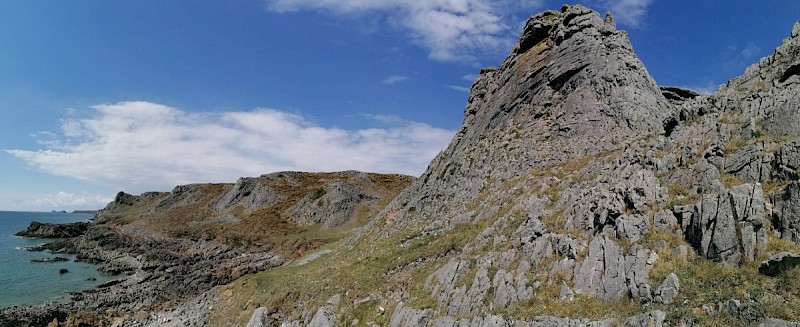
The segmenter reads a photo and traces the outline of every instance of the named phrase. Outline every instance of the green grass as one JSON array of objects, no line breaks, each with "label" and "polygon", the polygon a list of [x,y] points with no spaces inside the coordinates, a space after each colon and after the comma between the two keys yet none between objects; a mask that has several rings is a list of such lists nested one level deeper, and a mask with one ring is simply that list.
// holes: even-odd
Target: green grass
[{"label": "green grass", "polygon": [[[357,307],[345,306],[346,310],[340,313],[339,318],[343,324],[358,318],[362,323],[372,321],[380,325],[386,325],[388,317],[378,314],[376,308],[379,304],[391,310],[381,296],[388,290],[407,289],[413,297],[407,303],[418,308],[435,306],[435,300],[422,288],[423,282],[448,255],[461,251],[464,245],[471,243],[478,234],[495,221],[496,217],[474,224],[460,224],[449,231],[438,235],[420,236],[416,233],[398,234],[375,241],[375,235],[364,235],[352,249],[344,249],[339,242],[323,247],[334,249],[334,253],[320,258],[302,266],[289,264],[257,274],[245,276],[224,288],[221,304],[214,312],[212,323],[228,322],[231,317],[235,317],[235,323],[245,324],[253,309],[259,306],[277,308],[283,312],[296,312],[295,304],[303,303],[306,308],[319,308],[331,295],[340,294],[344,304],[370,296],[372,300]],[[284,317],[284,319],[297,319],[300,317]],[[405,242],[409,245],[399,246]]]},{"label": "green grass", "polygon": [[[692,310],[701,307],[705,304],[723,302],[732,299],[737,299],[763,318],[770,317],[794,321],[800,320],[800,268],[785,272],[774,278],[758,274],[758,265],[768,254],[784,250],[799,251],[799,246],[770,236],[767,253],[762,253],[754,262],[747,262],[740,267],[735,267],[725,264],[716,263],[696,255],[690,250],[689,258],[679,258],[671,256],[671,249],[659,252],[660,259],[650,273],[650,282],[655,289],[668,274],[674,272],[680,280],[680,290],[672,305],[654,305],[668,313],[668,321],[674,326],[682,321],[692,322],[698,326],[743,326],[742,322],[727,314],[712,315],[707,312]],[[656,233],[650,236],[653,240],[664,239],[672,246],[685,241],[667,236],[668,233]]]}]

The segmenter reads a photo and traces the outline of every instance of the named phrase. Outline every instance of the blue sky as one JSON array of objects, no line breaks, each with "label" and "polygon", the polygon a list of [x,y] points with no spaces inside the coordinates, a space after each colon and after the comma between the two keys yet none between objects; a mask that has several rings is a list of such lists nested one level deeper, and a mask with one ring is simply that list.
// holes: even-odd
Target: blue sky
[{"label": "blue sky", "polygon": [[[560,9],[561,2],[538,0],[335,0],[141,1],[49,1],[3,0],[0,9],[0,210],[92,209],[102,207],[120,190],[136,193],[151,190],[169,190],[176,184],[195,182],[232,182],[239,176],[253,176],[280,170],[326,171],[352,169],[420,175],[434,155],[444,148],[460,124],[469,86],[480,67],[498,65],[516,39],[527,16],[546,9]],[[659,84],[685,86],[709,92],[775,49],[800,17],[800,0],[730,1],[593,0],[584,4],[602,12],[612,10],[620,28],[628,31],[638,55]]]}]

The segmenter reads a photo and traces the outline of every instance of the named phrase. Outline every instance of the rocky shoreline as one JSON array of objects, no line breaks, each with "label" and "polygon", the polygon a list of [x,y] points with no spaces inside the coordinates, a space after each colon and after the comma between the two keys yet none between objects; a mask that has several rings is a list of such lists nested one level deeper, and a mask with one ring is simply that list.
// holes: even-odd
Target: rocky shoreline
[{"label": "rocky shoreline", "polygon": [[81,236],[86,233],[89,223],[87,222],[79,222],[63,224],[42,223],[33,221],[28,228],[22,231],[15,233],[16,236],[40,238],[69,238]]},{"label": "rocky shoreline", "polygon": [[[262,271],[280,265],[283,261],[279,256],[265,252],[246,252],[208,241],[166,237],[137,226],[101,224],[87,224],[84,234],[52,242],[28,250],[37,251],[49,251],[54,254],[76,254],[77,260],[97,264],[100,272],[119,276],[116,280],[100,285],[96,288],[70,294],[70,301],[66,303],[48,303],[32,306],[17,306],[0,309],[0,326],[37,326],[46,325],[55,319],[68,325],[78,325],[82,323],[125,326],[159,323],[157,316],[149,313],[158,311],[173,312],[183,305],[193,308],[190,304],[201,300],[199,296],[219,285],[228,283],[246,274]],[[61,232],[74,230],[75,224],[49,225],[43,229],[39,223],[33,223],[26,231],[48,231],[37,235],[65,235]],[[197,313],[190,315],[201,320],[203,314]],[[205,295],[210,299],[214,295]]]}]

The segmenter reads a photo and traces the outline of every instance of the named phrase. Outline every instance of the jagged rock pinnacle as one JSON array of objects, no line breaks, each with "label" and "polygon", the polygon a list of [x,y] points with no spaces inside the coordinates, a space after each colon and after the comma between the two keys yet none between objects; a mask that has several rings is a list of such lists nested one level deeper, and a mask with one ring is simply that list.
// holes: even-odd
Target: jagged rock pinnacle
[{"label": "jagged rock pinnacle", "polygon": [[[483,69],[473,85],[466,107],[462,128],[445,151],[433,161],[422,178],[403,195],[405,203],[417,203],[415,216],[437,216],[437,224],[451,225],[443,221],[464,221],[474,214],[463,208],[492,180],[506,180],[534,168],[619,148],[633,139],[653,134],[663,134],[665,124],[677,115],[635,54],[626,33],[617,30],[612,18],[601,19],[599,14],[583,6],[563,6],[562,12],[545,11],[529,18],[518,41],[499,67]],[[443,196],[450,201],[432,201],[435,196]],[[405,216],[400,209],[399,221]]]}]

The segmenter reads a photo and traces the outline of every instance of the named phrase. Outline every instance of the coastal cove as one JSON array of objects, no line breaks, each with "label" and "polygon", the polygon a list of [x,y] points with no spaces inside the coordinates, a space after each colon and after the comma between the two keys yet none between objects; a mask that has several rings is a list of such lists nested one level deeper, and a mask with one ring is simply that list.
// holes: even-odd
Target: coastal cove
[{"label": "coastal cove", "polygon": [[[96,265],[83,262],[75,262],[75,256],[62,254],[54,255],[47,251],[41,252],[26,251],[27,247],[37,246],[56,239],[29,238],[14,236],[15,233],[23,230],[29,226],[32,221],[51,223],[68,223],[82,221],[89,221],[93,214],[81,213],[16,212],[0,211],[0,286],[0,308],[18,305],[40,304],[49,301],[65,301],[69,299],[69,292],[76,292],[93,288],[103,283],[113,280],[114,276],[98,273]],[[57,262],[37,263],[32,261],[58,257],[65,257],[69,261]],[[67,269],[69,273],[58,273],[62,269]]]}]

